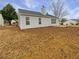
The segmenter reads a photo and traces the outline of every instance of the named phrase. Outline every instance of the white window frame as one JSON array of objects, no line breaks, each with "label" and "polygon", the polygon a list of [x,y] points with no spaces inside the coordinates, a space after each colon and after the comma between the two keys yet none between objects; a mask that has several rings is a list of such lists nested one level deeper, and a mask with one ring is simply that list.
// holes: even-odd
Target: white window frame
[{"label": "white window frame", "polygon": [[39,24],[42,24],[42,20],[43,19],[39,18]]},{"label": "white window frame", "polygon": [[51,19],[51,24],[56,24],[56,19]]},{"label": "white window frame", "polygon": [[28,17],[26,17],[26,25],[30,25],[30,18]]}]

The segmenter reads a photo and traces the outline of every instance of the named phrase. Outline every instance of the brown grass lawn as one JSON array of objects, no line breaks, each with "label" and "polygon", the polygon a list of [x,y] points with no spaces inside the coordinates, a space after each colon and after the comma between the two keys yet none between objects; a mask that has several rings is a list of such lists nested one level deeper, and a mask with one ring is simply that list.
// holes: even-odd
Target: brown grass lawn
[{"label": "brown grass lawn", "polygon": [[54,27],[41,28],[35,29],[30,29],[21,31],[16,27],[6,27],[8,28],[4,27],[6,28],[0,28],[0,59],[79,59],[79,28],[75,27],[62,28]]}]

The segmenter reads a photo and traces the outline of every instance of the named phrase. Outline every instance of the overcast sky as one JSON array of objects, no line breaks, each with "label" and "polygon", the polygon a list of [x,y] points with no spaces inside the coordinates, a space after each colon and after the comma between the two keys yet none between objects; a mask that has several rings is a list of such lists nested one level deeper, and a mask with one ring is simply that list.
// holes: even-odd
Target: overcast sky
[{"label": "overcast sky", "polygon": [[[43,5],[43,4],[47,7],[48,7],[48,3],[47,5],[48,0],[45,1],[47,2],[43,2],[43,0],[0,0],[0,9],[2,9],[6,4],[11,3],[9,4],[13,5],[13,6],[17,11],[18,7],[20,9],[26,9],[34,11],[40,11],[41,5]],[[69,15],[65,17],[70,18],[79,18],[79,0],[65,0],[66,5],[65,3],[65,5],[69,13]]]}]

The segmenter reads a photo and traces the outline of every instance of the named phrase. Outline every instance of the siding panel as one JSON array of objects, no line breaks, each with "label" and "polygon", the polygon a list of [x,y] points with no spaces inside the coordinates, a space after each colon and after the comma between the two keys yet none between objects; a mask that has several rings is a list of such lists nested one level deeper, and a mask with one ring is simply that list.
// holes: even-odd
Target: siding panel
[{"label": "siding panel", "polygon": [[[20,20],[19,18],[20,22],[20,25],[21,29],[35,28],[41,27],[52,26],[57,24],[51,24],[51,18],[41,18],[41,23],[43,24],[39,24],[39,17],[35,17],[27,16],[20,16]],[[30,21],[30,25],[26,25],[26,17],[29,17]]]}]

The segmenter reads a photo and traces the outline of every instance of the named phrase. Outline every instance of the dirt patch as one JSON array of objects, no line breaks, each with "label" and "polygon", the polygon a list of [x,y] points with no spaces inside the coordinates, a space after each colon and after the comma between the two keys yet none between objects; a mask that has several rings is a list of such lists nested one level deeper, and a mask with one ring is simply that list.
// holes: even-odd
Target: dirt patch
[{"label": "dirt patch", "polygon": [[60,28],[62,27],[54,27],[40,28],[34,29],[22,30],[22,31],[18,29],[20,28],[14,27],[3,27],[5,28],[0,28],[0,59],[79,59],[79,28],[75,27],[71,27],[63,28],[64,27]]}]

